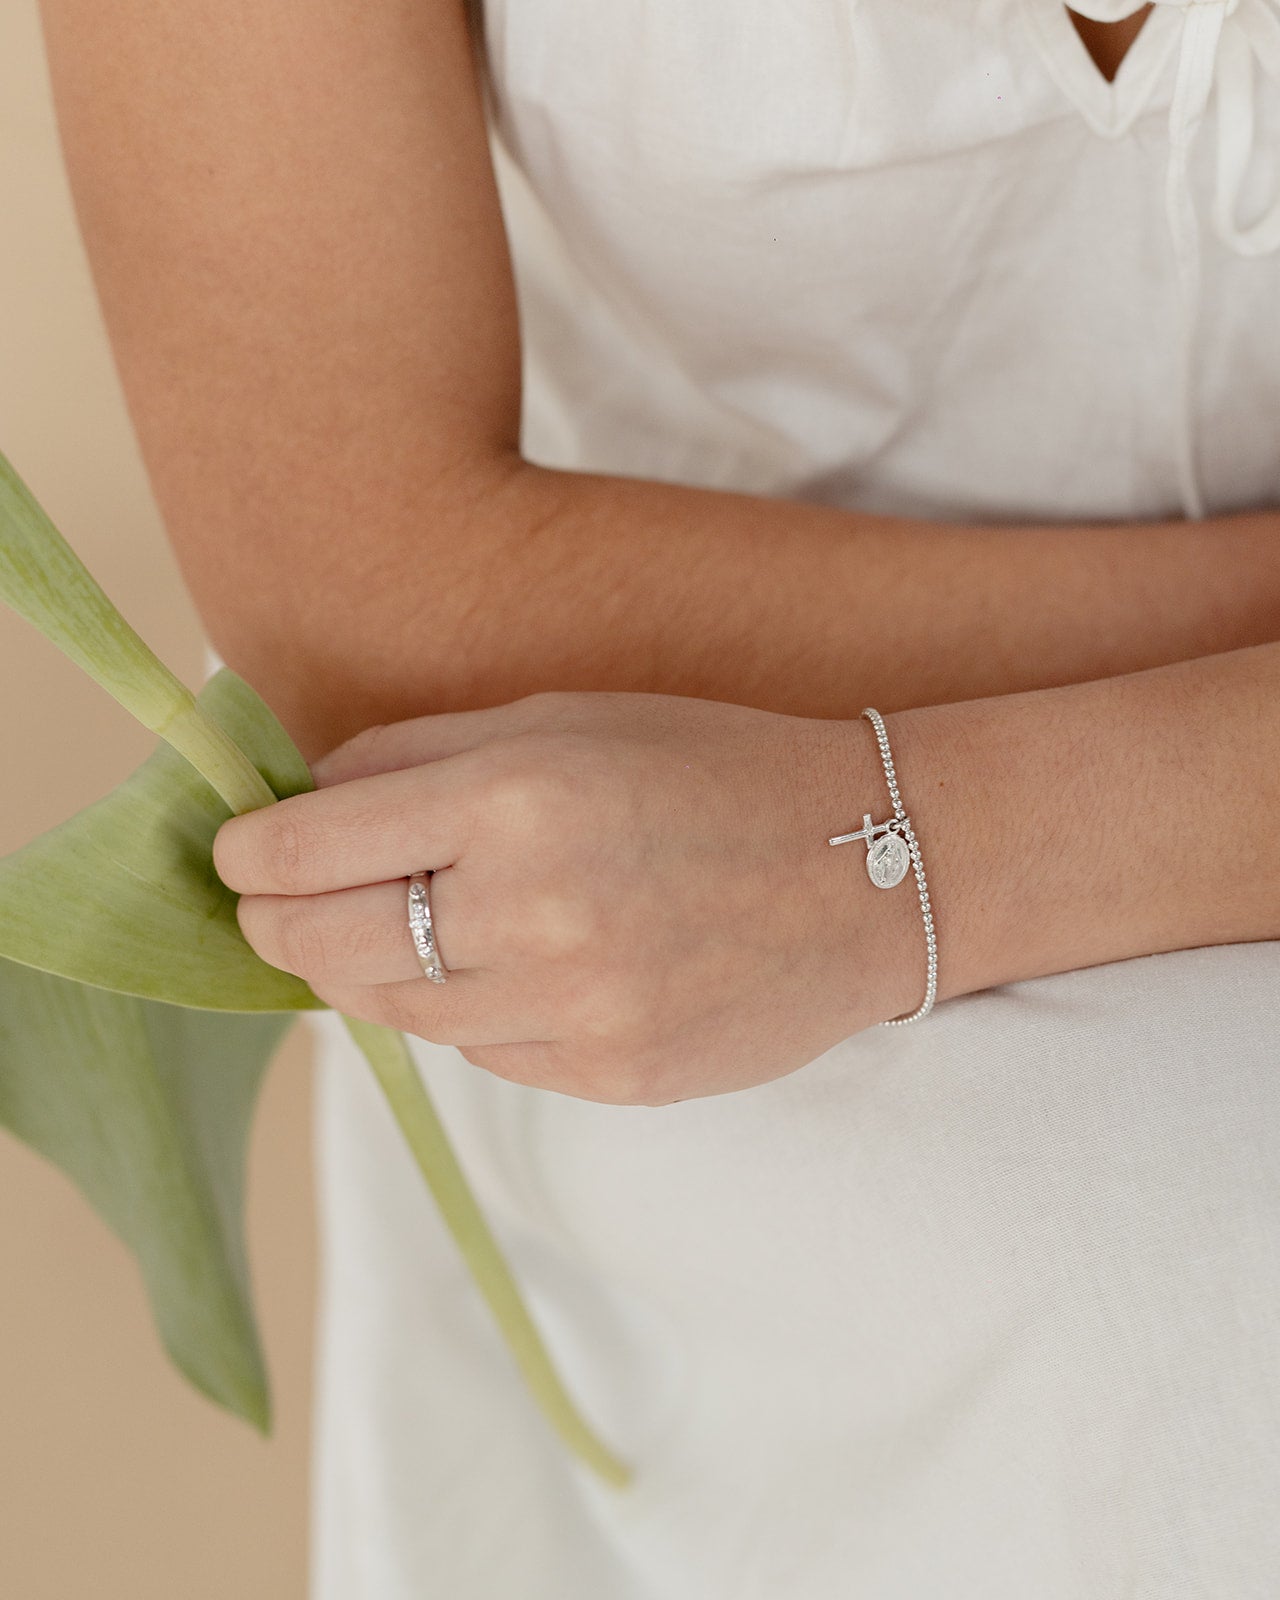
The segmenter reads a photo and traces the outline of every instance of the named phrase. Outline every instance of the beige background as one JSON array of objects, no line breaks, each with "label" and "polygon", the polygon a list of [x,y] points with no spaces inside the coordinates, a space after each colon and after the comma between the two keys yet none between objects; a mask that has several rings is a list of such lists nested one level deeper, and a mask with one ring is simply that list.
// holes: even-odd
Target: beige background
[{"label": "beige background", "polygon": [[[306,1590],[306,1484],[314,1276],[309,1057],[299,1029],[271,1067],[255,1123],[249,1182],[250,1249],[276,1409],[275,1437],[267,1441],[186,1386],[160,1349],[134,1262],[63,1176],[0,1130],[0,1594],[8,1600],[301,1600]],[[202,639],[160,527],[119,388],[65,181],[48,87],[36,0],[0,0],[0,446],[134,626],[191,686],[202,679]],[[106,793],[144,758],[154,741],[26,624],[0,606],[0,855]]]}]

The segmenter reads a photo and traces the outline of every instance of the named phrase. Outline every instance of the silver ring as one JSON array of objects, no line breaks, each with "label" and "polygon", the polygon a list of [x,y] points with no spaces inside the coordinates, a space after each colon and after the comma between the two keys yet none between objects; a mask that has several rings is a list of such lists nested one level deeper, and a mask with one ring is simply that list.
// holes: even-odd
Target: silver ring
[{"label": "silver ring", "polygon": [[437,952],[428,888],[429,872],[415,872],[408,878],[408,916],[411,935],[425,976],[438,983],[446,982],[447,972]]}]

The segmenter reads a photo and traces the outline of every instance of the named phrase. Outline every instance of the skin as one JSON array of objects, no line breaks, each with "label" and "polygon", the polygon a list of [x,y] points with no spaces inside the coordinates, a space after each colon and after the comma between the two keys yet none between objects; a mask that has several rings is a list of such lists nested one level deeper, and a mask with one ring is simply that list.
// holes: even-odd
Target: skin
[{"label": "skin", "polygon": [[505,703],[539,690],[608,690],[694,696],[823,719],[978,698],[1104,677],[1280,638],[1280,541],[1274,507],[1187,522],[955,526],[792,500],[546,467],[519,454],[520,352],[514,291],[466,28],[456,0],[370,5],[364,0],[320,0],[300,10],[279,0],[185,0],[179,12],[144,0],[42,0],[49,64],[69,178],[126,399],[168,535],[213,644],[267,698],[310,760],[374,723]]},{"label": "skin", "polygon": [[[858,983],[859,968],[883,963],[871,920],[854,931],[835,890],[863,868],[853,852],[833,876],[818,849],[830,818],[848,811],[848,776],[833,724],[682,696],[551,693],[492,708],[402,722],[361,736],[318,765],[319,792],[233,821],[216,836],[218,874],[240,893],[241,928],[266,960],[305,975],[319,996],[342,1011],[464,1047],[469,1060],[500,1075],[587,1099],[649,1104],[746,1088],[792,1071],[874,1018],[875,986]],[[405,932],[405,873],[428,868],[437,940],[450,976],[444,985],[428,984]],[[814,908],[825,903],[829,917],[816,940]]]},{"label": "skin", "polygon": [[[795,1071],[847,1036],[918,1005],[923,987],[923,935],[912,875],[890,891],[870,884],[858,842],[832,848],[827,839],[890,812],[870,724],[804,719],[684,697],[572,692],[535,695],[510,705],[410,720],[367,731],[317,764],[319,790],[226,822],[214,840],[215,867],[234,891],[244,934],[266,960],[300,975],[335,1009],[459,1048],[471,1063],[516,1082],[606,1103],[658,1105],[748,1088]],[[1280,650],[1267,645],[1090,684],[897,713],[885,719],[903,798],[924,855],[939,940],[939,999],[1022,978],[1163,950],[1280,936],[1280,769],[1274,760]],[[405,876],[427,868],[445,984],[425,982],[405,931]],[[1197,848],[1206,819],[1229,817],[1233,860],[1224,882],[1216,852]],[[1109,735],[1116,717],[1144,735],[1120,749]]]},{"label": "skin", "polygon": [[[520,355],[515,298],[464,13],[455,0],[371,6],[364,0],[187,0],[177,11],[147,1],[43,0],[42,17],[68,175],[127,402],[166,527],[213,644],[272,704],[310,761],[350,740],[323,791],[226,825],[215,857],[264,956],[301,969],[347,1010],[452,1043],[487,1069],[585,1097],[650,1103],[743,1087],[921,999],[924,943],[912,884],[875,891],[852,847],[825,840],[888,808],[864,704],[884,712],[936,902],[942,994],[1198,943],[1276,937],[1280,652],[1280,516],[1268,505],[1201,522],[969,527],[539,465],[519,453]],[[454,849],[434,895],[444,958],[463,964],[443,986],[415,978],[395,879]],[[403,804],[439,819],[436,787],[456,758],[475,783],[452,791],[461,843],[422,825],[393,863],[379,853]],[[1192,843],[1227,805],[1250,870],[1214,883]],[[562,921],[592,935],[554,981],[518,938]],[[738,915],[745,904],[786,930],[787,981],[759,979],[760,938]],[[331,950],[379,949],[377,924],[402,943],[386,972],[344,967]],[[273,856],[325,863],[323,882],[274,876]],[[389,747],[413,794],[359,762]],[[440,760],[439,739],[459,736],[489,753]],[[569,719],[526,727],[530,703]],[[644,1007],[628,964],[665,1003]],[[323,810],[349,785],[347,824]],[[508,802],[488,829],[491,784]],[[747,936],[751,977],[733,964]]]},{"label": "skin", "polygon": [[1068,9],[1071,19],[1096,66],[1108,81],[1114,80],[1119,67],[1132,44],[1137,37],[1153,7],[1148,4],[1140,7],[1129,16],[1111,23],[1098,22]]}]

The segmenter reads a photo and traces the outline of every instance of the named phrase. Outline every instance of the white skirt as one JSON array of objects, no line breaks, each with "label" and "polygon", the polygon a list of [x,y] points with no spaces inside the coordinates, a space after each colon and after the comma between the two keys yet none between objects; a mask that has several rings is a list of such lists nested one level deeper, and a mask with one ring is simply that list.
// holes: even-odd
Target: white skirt
[{"label": "white skirt", "polygon": [[658,1108],[607,1106],[511,1085],[471,1065],[455,1048],[414,1041],[415,1057],[559,1370],[590,1423],[637,1472],[629,1490],[613,1491],[570,1456],[531,1399],[363,1061],[333,1014],[320,1014],[316,1125],[322,1261],[314,1446],[311,1600],[1033,1600],[1276,1600],[1280,1577],[1280,942],[1168,952],[949,999],[920,1025],[855,1034],[793,1074],[760,1088]]}]

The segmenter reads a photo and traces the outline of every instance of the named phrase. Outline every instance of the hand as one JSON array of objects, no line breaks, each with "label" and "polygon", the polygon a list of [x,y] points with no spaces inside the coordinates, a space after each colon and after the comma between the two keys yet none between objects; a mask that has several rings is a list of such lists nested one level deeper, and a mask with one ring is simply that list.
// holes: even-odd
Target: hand
[{"label": "hand", "polygon": [[[305,979],[319,998],[342,1013],[457,1047],[468,1061],[503,1078],[593,1101],[650,1105],[744,1089],[788,1074],[909,1000],[879,981],[907,961],[907,986],[919,987],[919,931],[910,874],[896,913],[910,954],[886,934],[883,905],[900,897],[869,884],[861,843],[831,849],[827,837],[860,826],[863,811],[888,815],[887,792],[869,723],[803,718],[702,699],[641,693],[549,692],[489,708],[433,715],[369,729],[315,763],[317,790],[226,822],[214,841],[215,868],[239,899],[240,928],[263,959]],[[445,984],[425,978],[407,928],[406,877],[431,868],[430,901]]]}]

